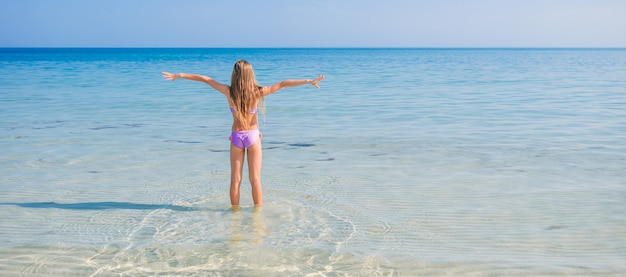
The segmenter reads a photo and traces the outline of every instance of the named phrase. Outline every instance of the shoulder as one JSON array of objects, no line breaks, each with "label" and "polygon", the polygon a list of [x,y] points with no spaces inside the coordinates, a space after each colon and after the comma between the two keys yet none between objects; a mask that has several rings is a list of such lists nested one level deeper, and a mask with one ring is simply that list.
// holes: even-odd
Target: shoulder
[{"label": "shoulder", "polygon": [[266,93],[269,91],[269,87],[265,86],[258,86],[257,92],[258,92],[260,96],[264,96],[268,94],[270,93]]},{"label": "shoulder", "polygon": [[214,84],[209,83],[209,85],[219,92],[227,96],[231,95],[230,94],[230,86],[223,84],[220,83]]},{"label": "shoulder", "polygon": [[281,89],[283,88],[282,83],[282,82],[268,86],[260,87],[260,91],[262,96],[266,96],[276,92]]}]

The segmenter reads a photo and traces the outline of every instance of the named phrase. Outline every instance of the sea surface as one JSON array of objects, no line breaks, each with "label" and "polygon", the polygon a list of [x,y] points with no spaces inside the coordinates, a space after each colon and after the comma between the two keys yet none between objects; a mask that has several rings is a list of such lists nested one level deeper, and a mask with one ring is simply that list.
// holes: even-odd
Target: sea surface
[{"label": "sea surface", "polygon": [[[626,49],[4,49],[0,51],[0,276],[552,276],[626,276]],[[311,86],[284,89],[266,98],[266,114],[260,117],[263,151],[263,209],[254,209],[245,169],[240,211],[231,211],[229,199],[229,136],[232,120],[225,97],[204,84],[187,80],[168,81],[161,78],[161,71],[199,73],[229,84],[233,63],[244,58],[253,65],[259,85],[270,85],[286,79],[311,79],[323,73],[326,77],[319,90]]]}]

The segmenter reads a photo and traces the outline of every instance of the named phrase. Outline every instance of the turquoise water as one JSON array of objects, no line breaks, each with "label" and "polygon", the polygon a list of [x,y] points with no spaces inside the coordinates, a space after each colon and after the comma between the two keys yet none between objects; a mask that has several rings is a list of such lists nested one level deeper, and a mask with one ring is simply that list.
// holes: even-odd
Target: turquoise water
[{"label": "turquoise water", "polygon": [[[626,49],[0,49],[0,233],[0,275],[110,276],[190,275],[207,276],[335,276],[496,275],[509,276],[550,275],[623,276],[626,270]],[[269,85],[284,79],[304,79],[326,74],[320,90],[308,86],[288,89],[267,97],[267,112],[262,123],[264,208],[254,211],[249,186],[244,177],[240,212],[231,212],[228,195],[229,173],[228,155],[231,118],[225,98],[201,83],[186,81],[167,82],[161,77],[160,71],[201,73],[228,84],[233,63],[242,58],[251,61],[260,84]]]}]

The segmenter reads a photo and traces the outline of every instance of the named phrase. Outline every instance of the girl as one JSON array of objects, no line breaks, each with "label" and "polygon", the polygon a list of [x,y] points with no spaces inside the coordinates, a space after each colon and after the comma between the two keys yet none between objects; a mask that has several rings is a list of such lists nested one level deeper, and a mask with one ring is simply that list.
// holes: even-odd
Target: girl
[{"label": "girl", "polygon": [[232,73],[230,86],[218,82],[209,77],[196,74],[162,72],[164,79],[175,81],[180,78],[203,82],[209,85],[214,89],[226,96],[233,118],[233,123],[231,131],[230,161],[231,167],[230,198],[233,209],[239,209],[240,189],[244,159],[247,151],[247,159],[254,206],[259,208],[262,204],[262,192],[260,176],[262,159],[261,135],[258,126],[258,117],[259,105],[263,108],[264,97],[285,88],[309,84],[319,89],[318,83],[324,79],[323,74],[312,80],[286,80],[270,86],[260,86],[256,83],[255,76],[252,66],[246,60],[240,60],[235,63]]}]

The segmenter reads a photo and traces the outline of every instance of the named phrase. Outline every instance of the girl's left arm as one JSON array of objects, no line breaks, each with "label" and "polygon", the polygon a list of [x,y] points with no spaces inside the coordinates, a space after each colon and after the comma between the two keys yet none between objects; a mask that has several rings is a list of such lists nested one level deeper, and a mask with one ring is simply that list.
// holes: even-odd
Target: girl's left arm
[{"label": "girl's left arm", "polygon": [[162,72],[163,77],[168,80],[174,81],[177,79],[181,78],[189,80],[203,82],[209,85],[216,90],[224,95],[228,96],[230,92],[229,86],[222,84],[207,76],[197,74],[181,73],[177,73],[175,74],[167,72]]}]

